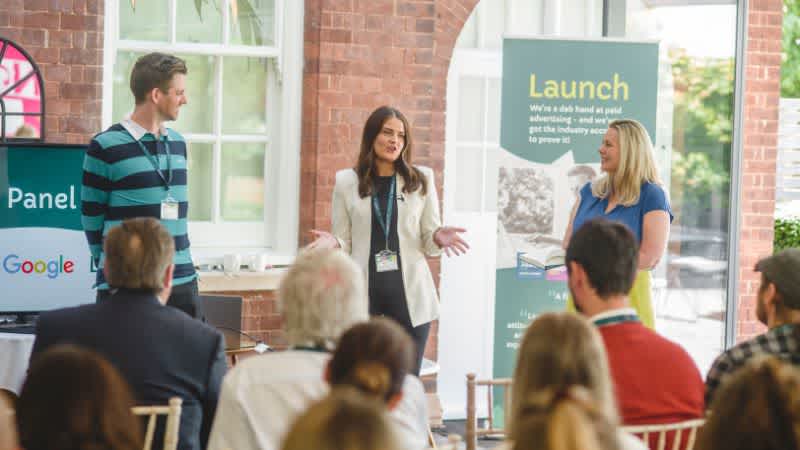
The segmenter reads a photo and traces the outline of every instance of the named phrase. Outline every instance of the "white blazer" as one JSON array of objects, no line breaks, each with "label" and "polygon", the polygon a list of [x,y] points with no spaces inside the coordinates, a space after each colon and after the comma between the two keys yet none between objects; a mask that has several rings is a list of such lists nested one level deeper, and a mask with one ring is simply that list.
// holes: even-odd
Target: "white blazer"
[{"label": "white blazer", "polygon": [[[408,308],[412,325],[416,327],[438,318],[439,312],[438,298],[433,279],[425,256],[440,256],[441,250],[433,240],[434,233],[441,225],[438,200],[433,171],[429,167],[417,166],[426,178],[427,184],[426,196],[421,194],[421,188],[412,193],[403,193],[404,181],[402,175],[396,174],[397,195],[403,195],[403,200],[397,200],[399,249],[402,275]],[[372,197],[360,198],[358,191],[358,177],[353,168],[337,171],[332,203],[332,234],[337,238],[342,249],[351,255],[361,267],[368,284],[369,259],[375,255],[370,255],[372,223]]]}]

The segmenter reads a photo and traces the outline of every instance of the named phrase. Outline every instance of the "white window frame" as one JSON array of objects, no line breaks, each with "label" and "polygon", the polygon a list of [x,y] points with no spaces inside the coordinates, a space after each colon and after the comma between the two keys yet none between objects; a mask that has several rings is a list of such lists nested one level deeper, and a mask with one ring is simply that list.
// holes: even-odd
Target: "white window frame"
[{"label": "white window frame", "polygon": [[[189,231],[195,263],[219,262],[224,254],[266,252],[274,256],[272,260],[280,263],[283,258],[290,260],[297,252],[299,216],[300,139],[302,102],[303,22],[304,2],[292,0],[275,0],[274,44],[270,46],[229,45],[231,31],[229,23],[230,0],[221,0],[223,31],[223,44],[204,44],[176,42],[177,0],[169,0],[169,41],[163,43],[119,39],[119,5],[130,0],[105,0],[105,33],[103,69],[103,96],[102,125],[104,129],[123,118],[113,116],[113,73],[117,52],[121,50],[142,52],[161,51],[167,53],[229,57],[234,56],[268,58],[270,67],[267,73],[267,111],[268,130],[263,136],[222,134],[221,129],[222,95],[216,95],[214,129],[212,134],[182,133],[188,142],[213,143],[212,182],[212,221],[189,221]],[[221,150],[224,136],[224,143],[239,142],[257,142],[266,144],[264,175],[264,220],[249,222],[223,222],[219,210]],[[216,92],[223,93],[222,79],[223,59],[219,59],[215,67]]]}]

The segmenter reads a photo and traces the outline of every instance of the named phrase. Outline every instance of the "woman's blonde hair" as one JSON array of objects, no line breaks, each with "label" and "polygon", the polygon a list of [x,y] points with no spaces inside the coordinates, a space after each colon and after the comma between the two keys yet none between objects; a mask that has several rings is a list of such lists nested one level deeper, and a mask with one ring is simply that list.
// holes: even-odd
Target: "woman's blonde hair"
[{"label": "woman's blonde hair", "polygon": [[400,450],[397,438],[388,418],[385,406],[373,399],[368,398],[351,388],[336,388],[323,400],[313,405],[297,419],[290,429],[282,445],[282,450]]},{"label": "woman's blonde hair", "polygon": [[559,390],[549,389],[528,396],[520,408],[517,425],[518,432],[513,438],[513,450],[541,449],[546,450],[613,450],[619,448],[615,426],[598,406],[588,389],[581,386],[571,386]]},{"label": "woman's blonde hair", "polygon": [[[539,412],[536,405],[543,405],[543,398],[553,401],[561,399],[569,392],[581,387],[591,400],[602,421],[585,411],[587,423],[608,424],[612,427],[619,422],[606,354],[600,335],[594,327],[584,318],[572,313],[547,313],[539,317],[528,327],[522,340],[514,373],[512,387],[511,415],[509,437],[513,442],[530,442],[532,432],[548,430],[547,436],[569,430],[574,433],[579,427],[559,428],[560,424],[565,426],[561,419],[575,418],[582,406],[568,402],[563,409],[553,407],[543,409],[547,414]],[[605,441],[598,428],[599,443]],[[543,435],[536,438],[556,440]],[[534,425],[544,420],[545,425]],[[601,449],[612,448],[602,444]],[[572,447],[545,447],[547,448],[570,448]],[[581,441],[591,439],[582,436]]]},{"label": "woman's blonde hair", "polygon": [[630,206],[638,202],[642,183],[647,182],[661,184],[654,158],[653,146],[647,131],[641,123],[632,119],[619,119],[611,122],[608,127],[615,129],[618,134],[619,156],[619,164],[615,172],[606,174],[592,183],[592,192],[595,197],[607,198],[612,194],[616,195],[616,200],[624,206]]},{"label": "woman's blonde hair", "polygon": [[800,373],[797,368],[773,356],[755,359],[739,370],[723,383],[710,406],[711,413],[705,425],[699,433],[697,448],[703,450],[784,450],[800,448]]}]

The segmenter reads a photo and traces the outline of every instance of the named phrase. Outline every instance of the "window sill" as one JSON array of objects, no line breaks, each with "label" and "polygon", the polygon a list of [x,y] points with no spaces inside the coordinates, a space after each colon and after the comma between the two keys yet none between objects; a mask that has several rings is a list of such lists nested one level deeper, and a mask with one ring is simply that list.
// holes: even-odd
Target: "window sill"
[{"label": "window sill", "polygon": [[273,291],[277,290],[281,280],[287,269],[283,268],[274,268],[263,272],[241,271],[233,273],[227,273],[220,271],[199,271],[198,287],[200,292],[227,292],[250,291]]}]

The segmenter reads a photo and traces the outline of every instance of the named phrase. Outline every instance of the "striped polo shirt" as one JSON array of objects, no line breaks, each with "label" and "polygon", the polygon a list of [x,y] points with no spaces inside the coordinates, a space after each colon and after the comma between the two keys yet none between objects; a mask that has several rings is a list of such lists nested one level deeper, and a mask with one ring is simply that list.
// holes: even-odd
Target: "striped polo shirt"
[{"label": "striped polo shirt", "polygon": [[[191,257],[187,219],[188,205],[187,182],[187,159],[186,144],[182,136],[173,130],[164,128],[159,139],[132,120],[126,120],[93,137],[84,160],[81,195],[82,223],[97,270],[96,277],[96,287],[102,290],[109,289],[102,271],[104,263],[103,240],[111,228],[119,224],[125,219],[137,217],[149,217],[160,218],[161,202],[167,198],[167,189],[163,180],[154,167],[156,154],[164,179],[170,179],[168,166],[172,172],[168,193],[179,205],[178,219],[160,221],[174,238],[175,246],[173,285],[180,285],[193,281],[197,276]],[[142,143],[151,156],[146,156],[137,141]],[[167,154],[167,144],[169,148],[169,158]]]}]

